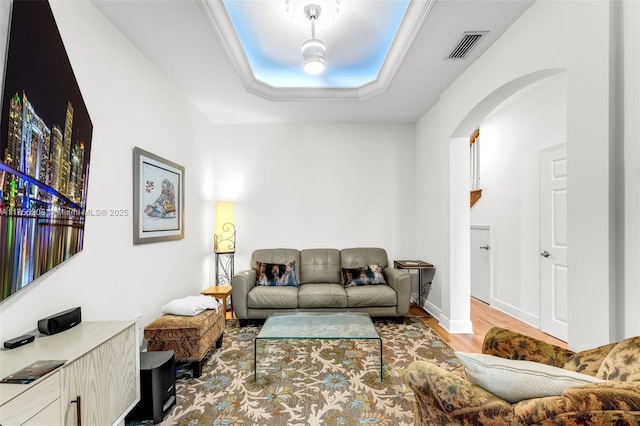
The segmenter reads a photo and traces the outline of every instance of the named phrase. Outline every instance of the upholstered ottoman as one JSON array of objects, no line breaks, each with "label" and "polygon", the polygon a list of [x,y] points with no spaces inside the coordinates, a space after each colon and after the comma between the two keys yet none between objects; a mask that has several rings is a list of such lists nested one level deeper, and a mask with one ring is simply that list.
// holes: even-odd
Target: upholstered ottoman
[{"label": "upholstered ottoman", "polygon": [[147,341],[147,351],[174,351],[175,362],[192,362],[194,377],[200,377],[205,357],[214,344],[219,349],[222,345],[222,340],[226,319],[224,306],[220,305],[217,312],[213,309],[208,309],[195,316],[181,316],[165,314],[147,325],[144,330],[144,336]]}]

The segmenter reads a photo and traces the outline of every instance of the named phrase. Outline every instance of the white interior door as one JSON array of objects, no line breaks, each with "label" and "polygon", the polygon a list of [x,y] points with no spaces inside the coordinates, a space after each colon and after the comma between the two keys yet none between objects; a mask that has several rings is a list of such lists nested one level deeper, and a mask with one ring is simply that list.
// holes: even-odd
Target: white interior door
[{"label": "white interior door", "polygon": [[540,330],[564,341],[568,338],[568,316],[567,253],[568,249],[567,240],[567,149],[565,144],[548,150],[542,151],[540,157],[540,285],[541,292],[540,309]]},{"label": "white interior door", "polygon": [[490,304],[491,290],[491,256],[490,235],[490,227],[482,225],[471,225],[471,235],[470,233],[471,249],[470,255],[471,269],[470,292],[471,296],[484,302]]}]

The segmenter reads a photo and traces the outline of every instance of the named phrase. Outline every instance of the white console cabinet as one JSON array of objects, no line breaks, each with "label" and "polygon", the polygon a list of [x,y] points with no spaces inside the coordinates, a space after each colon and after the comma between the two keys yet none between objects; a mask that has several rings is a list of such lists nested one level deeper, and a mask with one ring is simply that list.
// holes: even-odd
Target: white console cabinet
[{"label": "white console cabinet", "polygon": [[120,423],[140,399],[140,384],[138,340],[136,322],[83,322],[71,329],[55,335],[38,337],[34,342],[16,349],[0,351],[0,378],[5,377],[38,360],[67,360],[62,367],[30,384],[0,384],[0,426],[29,425],[41,426],[56,425],[111,425]]}]

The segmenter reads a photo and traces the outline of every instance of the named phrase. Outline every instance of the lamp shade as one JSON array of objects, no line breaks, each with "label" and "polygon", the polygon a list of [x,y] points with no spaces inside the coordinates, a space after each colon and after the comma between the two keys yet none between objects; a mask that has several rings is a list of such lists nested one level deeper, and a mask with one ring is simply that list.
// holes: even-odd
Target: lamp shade
[{"label": "lamp shade", "polygon": [[215,253],[235,253],[235,236],[234,213],[234,203],[229,201],[216,201],[215,206],[215,223],[214,246]]}]

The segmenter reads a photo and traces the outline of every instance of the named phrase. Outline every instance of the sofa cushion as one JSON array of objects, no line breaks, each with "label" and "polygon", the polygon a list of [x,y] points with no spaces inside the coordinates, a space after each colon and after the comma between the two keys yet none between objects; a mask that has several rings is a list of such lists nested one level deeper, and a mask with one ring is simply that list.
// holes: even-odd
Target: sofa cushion
[{"label": "sofa cushion", "polygon": [[284,264],[256,262],[256,285],[269,286],[298,286],[298,282],[296,278],[295,261],[291,261]]},{"label": "sofa cushion", "polygon": [[300,273],[301,279],[300,283],[341,283],[341,275],[340,252],[336,249],[307,249],[300,252]]},{"label": "sofa cushion", "polygon": [[591,376],[536,362],[507,359],[485,354],[455,352],[456,356],[464,365],[467,378],[470,382],[507,401],[513,403],[527,399],[561,395],[566,388],[588,383],[601,382],[601,380]]},{"label": "sofa cushion", "polygon": [[576,353],[570,357],[565,363],[563,367],[564,369],[574,371],[592,376],[596,376],[597,373],[605,358],[616,345],[616,343],[605,345],[595,348]]},{"label": "sofa cushion", "polygon": [[247,308],[264,309],[293,309],[298,307],[298,287],[287,286],[285,287],[281,286],[277,287],[269,286],[255,286],[247,294]]},{"label": "sofa cushion", "polygon": [[630,382],[640,382],[640,337],[631,337],[620,342],[611,350],[604,360],[597,373],[596,377],[604,380]]},{"label": "sofa cushion", "polygon": [[295,262],[296,268],[296,280],[299,284],[301,281],[298,265],[300,265],[300,251],[296,249],[278,248],[273,249],[260,249],[256,250],[252,253],[251,262],[250,264],[252,269],[256,270],[256,266],[257,262],[276,264],[285,264],[291,262]]},{"label": "sofa cushion", "polygon": [[388,259],[386,250],[379,248],[349,248],[340,250],[341,268],[357,268],[365,265],[380,264],[384,270],[388,265]]},{"label": "sofa cushion", "polygon": [[380,264],[375,264],[354,268],[342,268],[343,285],[346,287],[365,285],[387,284],[387,283],[382,272],[382,268]]},{"label": "sofa cushion", "polygon": [[347,308],[347,296],[342,285],[333,283],[307,283],[300,286],[298,290],[298,303],[300,308]]},{"label": "sofa cushion", "polygon": [[351,308],[362,307],[372,307],[395,306],[397,305],[397,293],[390,287],[386,285],[373,285],[369,286],[354,286],[345,288],[346,296],[346,305]]}]

